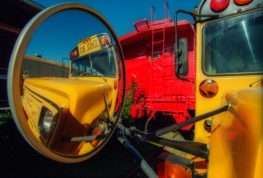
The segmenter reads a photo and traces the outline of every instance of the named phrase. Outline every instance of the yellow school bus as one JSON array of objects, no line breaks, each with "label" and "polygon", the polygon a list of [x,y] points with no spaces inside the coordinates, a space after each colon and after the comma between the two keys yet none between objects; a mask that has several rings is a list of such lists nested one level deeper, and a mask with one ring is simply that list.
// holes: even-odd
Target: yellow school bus
[{"label": "yellow school bus", "polygon": [[262,0],[203,0],[194,13],[196,20],[196,107],[196,114],[197,116],[216,109],[228,104],[229,108],[229,112],[225,112],[211,117],[203,121],[200,121],[195,124],[195,141],[208,144],[209,150],[208,177],[217,178],[222,177],[226,178],[231,177],[241,178],[242,177],[262,177],[262,149],[263,144],[262,123],[262,98],[263,94],[262,90],[263,72],[263,47],[262,43],[263,35],[263,4]]},{"label": "yellow school bus", "polygon": [[[26,78],[23,82],[23,92],[22,99],[23,107],[27,117],[29,125],[34,134],[41,142],[45,143],[48,148],[57,154],[65,157],[80,156],[88,154],[93,155],[95,149],[103,144],[108,135],[112,133],[114,123],[116,122],[116,117],[114,117],[118,87],[118,83],[117,56],[110,36],[106,33],[102,33],[83,39],[70,53],[69,78],[44,77],[38,78]],[[95,139],[93,138],[101,136],[101,138]]]},{"label": "yellow school bus", "polygon": [[[179,164],[176,156],[174,160],[175,164],[171,164],[171,159],[165,162],[159,167],[160,177],[193,177],[226,178],[257,178],[262,177],[263,173],[262,169],[263,163],[262,155],[263,147],[263,115],[262,111],[263,97],[263,47],[262,43],[263,35],[263,0],[203,0],[195,10],[194,13],[182,10],[176,11],[176,20],[179,13],[183,13],[194,16],[195,21],[196,39],[196,103],[195,118],[191,119],[195,124],[193,145],[197,146],[192,150],[204,151],[207,157],[188,151],[187,142],[184,149],[180,148],[184,143],[173,146],[191,154],[184,154],[180,159],[184,160]],[[187,44],[178,38],[175,45],[176,51],[176,63],[183,63],[187,64],[187,59],[184,54],[187,50]],[[187,166],[184,162],[188,162],[191,166]],[[179,70],[176,75],[180,75]]]}]

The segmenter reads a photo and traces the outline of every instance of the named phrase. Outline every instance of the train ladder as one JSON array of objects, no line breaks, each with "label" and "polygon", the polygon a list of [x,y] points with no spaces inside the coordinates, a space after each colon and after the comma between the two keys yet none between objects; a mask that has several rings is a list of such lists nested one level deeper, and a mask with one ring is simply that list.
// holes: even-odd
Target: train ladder
[{"label": "train ladder", "polygon": [[164,24],[161,24],[160,28],[154,29],[152,29],[152,53],[151,57],[154,58],[160,57],[159,56],[159,55],[164,53],[165,45],[165,31]]},{"label": "train ladder", "polygon": [[[159,51],[160,53],[164,48],[164,41],[163,34],[164,30],[162,26],[161,29],[159,25],[156,29],[154,26],[156,26],[156,10],[154,6],[151,6],[150,10],[150,14],[152,34],[151,42],[152,42],[151,54],[151,58],[157,58],[159,55]],[[162,49],[160,52],[160,45],[162,48]],[[161,35],[161,39],[160,37]]]},{"label": "train ladder", "polygon": [[169,6],[166,0],[164,2],[164,18],[163,23],[159,23],[157,25],[156,17],[156,11],[154,7],[155,6],[151,6],[150,12],[151,20],[151,25],[155,25],[153,26],[158,25],[156,28],[152,27],[152,53],[151,57],[154,58],[159,57],[160,54],[164,54],[165,46],[165,26],[167,21],[165,20],[168,18],[170,18]]},{"label": "train ladder", "polygon": [[[168,3],[164,0],[164,19],[162,20],[157,21],[156,18],[156,11],[154,7],[155,6],[151,6],[150,12],[151,20],[151,47],[151,65],[150,70],[151,68],[150,76],[149,76],[151,79],[149,83],[149,87],[153,89],[153,96],[155,96],[155,89],[153,79],[157,77],[157,78],[164,77],[164,78],[169,80],[171,76],[166,76],[167,71],[165,70],[170,70],[170,68],[164,68],[166,62],[165,61],[164,55],[166,42],[166,23],[169,22],[170,16],[169,7]],[[160,75],[159,71],[158,73],[154,72],[154,63],[155,63],[154,59],[157,59],[161,57],[163,69]]]}]

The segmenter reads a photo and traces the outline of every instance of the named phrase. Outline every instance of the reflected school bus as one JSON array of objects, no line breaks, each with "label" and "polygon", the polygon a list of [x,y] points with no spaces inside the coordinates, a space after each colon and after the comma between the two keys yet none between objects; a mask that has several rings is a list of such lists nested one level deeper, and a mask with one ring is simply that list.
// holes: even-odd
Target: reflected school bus
[{"label": "reflected school bus", "polygon": [[[44,142],[51,150],[61,155],[68,156],[81,156],[91,152],[97,147],[102,144],[104,139],[88,141],[88,142],[82,140],[84,137],[103,134],[104,135],[110,134],[113,128],[112,123],[116,122],[115,112],[118,84],[117,58],[114,46],[109,35],[105,33],[101,33],[84,39],[70,53],[69,78],[48,77],[28,78],[24,79],[22,101],[25,113],[32,131],[40,142]],[[71,139],[76,137],[76,141]]]}]

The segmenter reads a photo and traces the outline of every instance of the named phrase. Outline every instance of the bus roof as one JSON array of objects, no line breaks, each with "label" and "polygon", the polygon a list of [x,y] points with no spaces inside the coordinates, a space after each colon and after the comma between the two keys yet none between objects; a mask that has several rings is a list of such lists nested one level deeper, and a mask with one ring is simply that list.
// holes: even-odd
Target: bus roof
[{"label": "bus roof", "polygon": [[[215,0],[202,0],[202,1],[198,7],[197,13],[199,13],[195,15],[199,15],[198,19],[197,17],[197,21],[201,21],[206,20],[210,17],[206,17],[209,16],[213,17],[219,16],[219,17],[237,13],[240,12],[249,10],[254,9],[258,7],[262,7],[263,5],[263,1],[261,0],[252,0],[246,4],[240,5],[238,5],[235,1],[239,2],[240,1],[241,3],[241,0],[226,0],[218,1],[218,3],[225,4],[223,5],[217,5],[217,1]],[[216,4],[216,6],[213,6],[217,8],[215,8],[211,7]],[[202,16],[203,14],[203,18]]]}]

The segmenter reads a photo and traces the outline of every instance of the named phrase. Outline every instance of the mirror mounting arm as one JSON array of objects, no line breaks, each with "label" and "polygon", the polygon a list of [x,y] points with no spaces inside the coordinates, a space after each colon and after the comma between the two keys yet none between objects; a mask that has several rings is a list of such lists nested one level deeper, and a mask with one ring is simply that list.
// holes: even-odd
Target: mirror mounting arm
[{"label": "mirror mounting arm", "polygon": [[118,137],[118,141],[134,156],[139,163],[140,165],[141,170],[148,176],[146,177],[153,178],[158,178],[157,174],[155,172],[151,167],[146,161],[143,157],[138,151],[130,142],[126,137]]},{"label": "mirror mounting arm", "polygon": [[[183,78],[178,71],[179,71],[179,69],[183,66],[183,62],[181,61],[181,57],[183,53],[183,49],[182,49],[179,41],[178,28],[178,14],[180,13],[190,15],[194,20],[195,22],[194,14],[191,12],[183,10],[178,10],[174,13],[175,29],[174,27],[175,31],[175,42],[174,49],[175,57],[176,71],[176,75],[179,79],[183,80],[188,81],[188,79]],[[177,63],[176,61],[177,59]]]},{"label": "mirror mounting arm", "polygon": [[194,20],[195,22],[194,14],[191,12],[183,10],[178,10],[174,13],[175,29],[175,46],[178,51],[179,49],[179,40],[178,36],[179,38],[178,31],[178,15],[179,13],[186,14],[190,15]]},{"label": "mirror mounting arm", "polygon": [[228,103],[227,105],[204,114],[191,118],[183,122],[166,127],[149,133],[145,133],[133,127],[128,128],[124,126],[120,123],[117,124],[117,128],[119,129],[119,134],[120,134],[127,137],[141,141],[151,140],[155,138],[163,135],[167,133],[176,131],[182,128],[183,127],[205,119],[212,116],[229,110],[230,106]]}]

